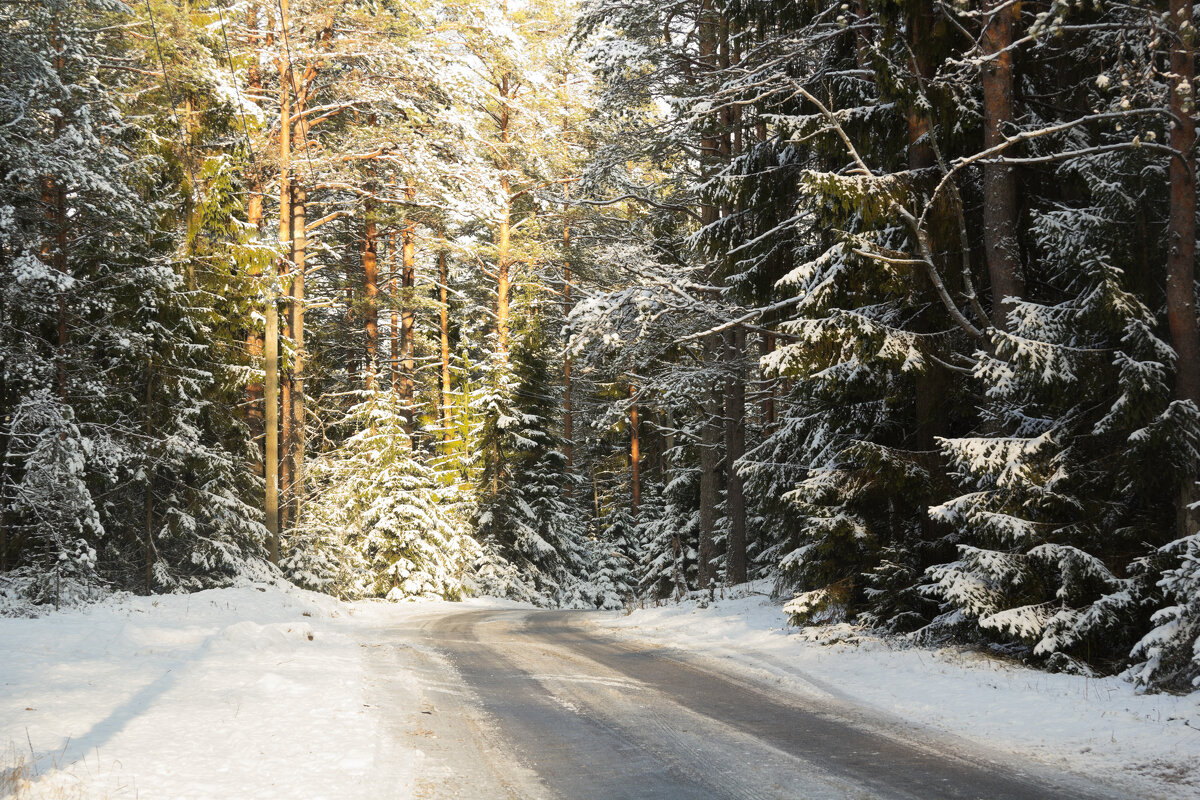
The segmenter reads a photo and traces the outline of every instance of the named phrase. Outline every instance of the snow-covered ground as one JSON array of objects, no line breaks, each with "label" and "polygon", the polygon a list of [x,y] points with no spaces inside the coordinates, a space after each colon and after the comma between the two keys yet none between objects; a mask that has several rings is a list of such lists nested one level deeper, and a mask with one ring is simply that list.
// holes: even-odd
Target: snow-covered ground
[{"label": "snow-covered ground", "polygon": [[20,798],[399,798],[407,795],[421,753],[399,747],[394,736],[379,736],[380,717],[365,705],[362,648],[355,628],[380,610],[369,606],[361,609],[297,589],[261,586],[208,591],[190,595],[127,598],[35,619],[0,619],[0,797],[9,792]]},{"label": "snow-covered ground", "polygon": [[[402,798],[421,795],[438,770],[468,769],[469,765],[441,764],[429,730],[428,699],[458,687],[452,669],[436,658],[436,636],[382,653],[377,642],[420,630],[424,617],[462,609],[460,604],[349,604],[288,587],[252,586],[177,596],[121,599],[37,619],[0,619],[0,793],[23,798]],[[1165,798],[1200,798],[1200,697],[1141,696],[1122,680],[1044,674],[968,651],[907,648],[841,628],[804,631],[786,628],[778,603],[753,594],[698,608],[695,603],[636,610],[632,615],[596,614],[591,618],[601,635],[646,640],[724,662],[725,669],[767,682],[795,698],[829,698],[986,745]],[[497,601],[472,601],[467,606],[507,605]]]},{"label": "snow-covered ground", "polygon": [[615,635],[630,636],[717,659],[760,682],[768,682],[800,696],[822,696],[872,707],[909,723],[917,723],[993,748],[1035,759],[1049,765],[1133,787],[1162,798],[1200,798],[1200,692],[1186,697],[1139,694],[1127,681],[1045,673],[971,651],[906,647],[902,643],[866,636],[846,625],[798,630],[788,626],[779,602],[768,599],[763,592],[719,599],[702,609],[694,601],[634,610],[631,615],[597,615],[596,626]]}]

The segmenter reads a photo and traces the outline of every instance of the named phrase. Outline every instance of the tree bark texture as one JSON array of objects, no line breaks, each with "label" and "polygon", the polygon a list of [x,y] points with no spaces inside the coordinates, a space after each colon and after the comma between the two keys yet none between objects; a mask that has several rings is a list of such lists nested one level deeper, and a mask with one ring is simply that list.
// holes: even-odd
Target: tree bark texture
[{"label": "tree bark texture", "polygon": [[[703,421],[701,430],[698,565],[698,586],[702,589],[708,588],[713,578],[713,561],[715,557],[716,513],[719,501],[720,431],[718,426],[719,398],[715,390],[709,390],[703,399]],[[699,30],[699,61],[705,68],[715,69],[717,65],[717,42],[719,22],[711,0],[701,0]],[[701,156],[704,171],[710,174],[713,170],[712,163],[720,153],[720,142],[714,133],[710,132],[701,138]],[[704,364],[710,368],[718,359],[719,348],[716,333],[704,338]],[[719,211],[713,204],[705,202],[700,206],[701,224],[706,227],[718,221]]]},{"label": "tree bark texture", "polygon": [[726,582],[731,585],[745,583],[747,579],[746,522],[743,482],[735,467],[737,461],[745,454],[745,382],[741,367],[745,346],[745,330],[739,326],[725,332],[725,350],[729,375],[725,385],[726,503],[726,513],[729,520],[729,531],[726,560]]},{"label": "tree bark texture", "polygon": [[[402,233],[402,265],[400,301],[401,307],[401,398],[402,412],[405,418],[405,430],[411,439],[414,431],[415,411],[415,312],[414,305],[416,233],[416,224],[410,221],[405,226]],[[415,192],[410,186],[406,191],[406,198],[411,202],[415,202]]]},{"label": "tree bark texture", "polygon": [[[569,355],[564,357],[563,374],[564,389],[563,404],[563,424],[565,467],[568,478],[573,471],[574,459],[572,389],[571,360]],[[563,266],[564,285],[563,292],[564,317],[568,317],[572,309],[572,276],[570,256],[571,236],[569,223],[564,222],[563,235],[563,244],[565,256]],[[567,480],[566,485],[567,494],[571,492],[571,481]]]},{"label": "tree bark texture", "polygon": [[449,299],[448,284],[449,278],[444,236],[439,232],[437,257],[438,269],[439,318],[441,369],[441,423],[443,444],[448,444],[451,438],[451,422],[452,392],[450,352]]},{"label": "tree bark texture", "polygon": [[[1025,293],[1018,239],[1018,208],[1016,175],[1013,166],[1000,163],[986,163],[983,168],[983,215],[986,258],[991,286],[993,324],[1000,330],[1008,330],[1006,298],[1020,298]],[[985,26],[982,38],[983,54],[988,57],[981,74],[984,105],[984,148],[990,148],[1004,143],[1003,127],[1014,120],[1014,66],[1011,46],[1014,40],[1014,27],[1020,13],[1020,3],[1009,4],[995,0],[985,0]]]},{"label": "tree bark texture", "polygon": [[630,456],[632,489],[631,496],[631,508],[633,515],[637,516],[641,500],[641,489],[640,476],[641,460],[639,426],[639,412],[636,394],[636,387],[631,383],[629,390],[631,403],[630,408]]},{"label": "tree bark texture", "polygon": [[378,321],[379,308],[378,293],[377,236],[376,225],[371,216],[372,209],[368,206],[365,213],[366,219],[364,230],[362,261],[364,273],[364,327],[366,354],[366,364],[365,387],[368,391],[373,391],[377,384],[379,330]]},{"label": "tree bark texture", "polygon": [[[1196,199],[1194,146],[1196,137],[1194,84],[1195,74],[1194,23],[1192,17],[1192,4],[1187,0],[1170,0],[1169,13],[1171,87],[1170,108],[1173,117],[1169,144],[1175,152],[1169,167],[1170,207],[1168,226],[1168,248],[1166,290],[1168,321],[1172,344],[1176,352],[1176,397],[1200,405],[1200,338],[1194,298],[1195,273]],[[1177,519],[1178,536],[1194,534],[1200,525],[1197,511],[1188,507],[1199,498],[1193,469],[1181,487]]]},{"label": "tree bark texture", "polygon": [[290,386],[291,437],[288,444],[288,458],[291,470],[291,488],[289,514],[293,521],[298,521],[305,490],[306,418],[306,400],[304,387],[306,358],[304,323],[306,238],[306,190],[297,182],[292,188],[293,238],[292,243],[293,269],[291,283],[291,300],[289,310],[289,324],[293,345],[293,353]]}]

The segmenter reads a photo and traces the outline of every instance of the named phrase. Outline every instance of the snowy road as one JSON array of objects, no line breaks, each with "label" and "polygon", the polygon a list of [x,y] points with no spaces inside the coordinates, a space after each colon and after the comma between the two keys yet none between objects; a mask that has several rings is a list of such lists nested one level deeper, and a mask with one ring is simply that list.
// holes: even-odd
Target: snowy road
[{"label": "snowy road", "polygon": [[[587,798],[755,798],[912,798],[1061,799],[1130,797],[1128,791],[1109,790],[1072,775],[1013,760],[894,719],[881,719],[861,707],[788,694],[780,688],[754,685],[722,671],[722,666],[646,644],[595,635],[583,613],[492,609],[465,611],[447,609],[405,618],[398,626],[379,628],[367,662],[368,700],[381,709],[411,707],[395,716],[391,734],[425,754],[415,796],[431,798]],[[392,677],[417,674],[421,707],[412,710],[412,681]]]}]

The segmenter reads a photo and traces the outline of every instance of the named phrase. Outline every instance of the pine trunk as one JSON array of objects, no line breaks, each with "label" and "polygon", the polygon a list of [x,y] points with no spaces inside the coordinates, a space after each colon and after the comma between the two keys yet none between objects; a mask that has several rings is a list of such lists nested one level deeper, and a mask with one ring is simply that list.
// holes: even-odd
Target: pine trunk
[{"label": "pine trunk", "polygon": [[[280,558],[280,529],[279,488],[280,484],[279,433],[279,360],[278,356],[279,322],[277,299],[275,294],[277,275],[287,269],[282,253],[279,266],[269,269],[269,287],[265,317],[264,350],[265,381],[264,388],[265,463],[265,522],[269,535],[268,547],[271,561],[278,566]],[[290,164],[290,125],[285,123],[290,117],[290,95],[288,89],[289,63],[280,61],[280,110],[281,120],[279,145],[280,155],[279,196],[279,239],[282,252],[290,254],[291,227],[289,174]],[[281,11],[286,14],[286,5],[281,5]],[[286,24],[286,15],[280,20]]]},{"label": "pine trunk", "polygon": [[[66,195],[59,180],[47,177],[41,198],[46,209],[46,216],[51,233],[45,240],[42,250],[43,260],[59,275],[67,275],[67,222]],[[56,302],[55,357],[56,385],[57,393],[61,402],[66,403],[68,395],[67,356],[68,336],[67,313],[67,299],[62,290],[58,290]],[[56,136],[61,124],[56,122]]]},{"label": "pine trunk", "polygon": [[636,388],[632,383],[629,388],[631,402],[630,409],[630,455],[632,488],[631,501],[631,508],[633,515],[637,516],[641,500],[641,489],[640,476],[641,462],[639,424],[639,411],[636,396]]},{"label": "pine trunk", "polygon": [[[763,374],[760,381],[761,411],[761,419],[764,430],[773,432],[776,420],[776,380]],[[771,354],[775,349],[776,338],[774,333],[767,332],[760,339],[760,356],[764,358]]]},{"label": "pine trunk", "polygon": [[291,282],[291,301],[289,311],[289,325],[293,342],[293,353],[290,383],[290,422],[291,434],[288,457],[291,467],[291,490],[289,514],[293,521],[298,520],[305,490],[306,414],[306,401],[304,387],[305,352],[304,315],[305,294],[306,224],[306,190],[298,183],[292,187],[292,228],[293,275]]},{"label": "pine trunk", "polygon": [[[146,595],[153,594],[154,576],[155,552],[153,530],[154,508],[154,469],[149,467],[146,471],[146,484],[144,490],[144,531],[144,583]],[[151,361],[147,368],[146,387],[144,405],[146,434],[150,434],[153,424],[151,410],[153,399],[153,362]]]},{"label": "pine trunk", "polygon": [[[565,483],[566,493],[570,495],[572,487],[570,477],[573,471],[574,458],[572,391],[571,359],[569,354],[564,357],[563,372],[564,393],[563,398],[563,425],[565,468],[568,479]],[[564,317],[568,317],[572,309],[572,277],[570,255],[571,237],[569,223],[564,221],[563,236],[563,244],[565,256],[563,265],[564,285],[563,293]]]},{"label": "pine trunk", "polygon": [[[264,433],[264,418],[263,409],[264,387],[262,382],[252,378],[246,388],[247,423],[254,443],[253,452],[257,460],[252,467],[256,474],[265,477],[263,470],[264,459],[262,438]],[[260,233],[263,217],[263,194],[262,175],[259,164],[252,164],[250,174],[250,192],[247,208],[247,222],[256,234]],[[246,335],[247,354],[252,367],[257,366],[263,357],[264,336],[255,326],[251,326]],[[250,96],[259,96],[263,92],[262,79],[258,58],[253,58],[248,65],[248,87]],[[256,52],[259,44],[258,29],[258,5],[250,5],[246,15],[246,28],[249,32],[249,47]]]},{"label": "pine trunk", "polygon": [[[713,560],[715,556],[716,514],[719,501],[719,487],[718,472],[720,464],[719,448],[721,433],[718,427],[719,399],[714,389],[706,392],[702,402],[699,503],[698,586],[702,589],[708,588],[713,578]],[[703,66],[715,70],[716,62],[718,26],[712,0],[702,0],[699,23],[699,60]],[[701,157],[705,173],[712,173],[712,164],[719,152],[720,145],[716,136],[709,134],[701,139]],[[709,369],[718,361],[718,337],[714,334],[704,338],[704,363]],[[718,209],[709,202],[701,205],[701,224],[706,227],[718,221]]]},{"label": "pine trunk", "polygon": [[[915,449],[928,452],[935,449],[936,437],[944,431],[944,412],[946,384],[944,370],[933,365],[916,376],[913,442]],[[933,75],[932,50],[933,7],[930,0],[918,0],[911,8],[908,17],[908,30],[913,58],[911,68],[927,81]],[[915,102],[907,111],[909,155],[909,169],[915,171],[927,170],[936,163],[934,151],[928,140],[931,132],[926,110]],[[922,291],[931,297],[931,308],[936,301],[932,284],[927,280],[922,280]],[[918,329],[924,331],[932,330],[937,323],[930,320],[919,320]]]},{"label": "pine trunk", "polygon": [[[253,465],[254,472],[259,475],[263,475],[263,456],[261,439],[264,431],[263,402],[264,390],[263,383],[256,378],[251,378],[246,387],[245,401],[247,410],[247,422],[254,445],[253,451],[256,461]],[[260,228],[263,215],[263,202],[261,182],[256,170],[252,181],[247,213],[248,223],[256,232]],[[248,357],[251,367],[257,367],[263,356],[264,336],[256,327],[251,327],[246,334],[245,340]]]},{"label": "pine trunk", "polygon": [[[698,559],[698,588],[708,589],[714,578],[714,560],[716,553],[715,535],[719,494],[720,441],[722,432],[719,426],[720,398],[716,389],[710,389],[705,395],[703,403],[703,423],[701,435],[700,470],[699,544]],[[711,334],[705,338],[706,363],[715,363],[717,359],[718,334]]]},{"label": "pine trunk", "polygon": [[[1176,394],[1179,399],[1191,401],[1200,407],[1200,341],[1194,297],[1195,275],[1196,201],[1194,148],[1196,135],[1194,94],[1195,58],[1193,39],[1195,28],[1192,18],[1192,4],[1186,0],[1170,0],[1171,67],[1170,106],[1173,118],[1169,144],[1175,152],[1169,167],[1170,202],[1166,294],[1169,330],[1176,355]],[[1188,508],[1198,497],[1195,475],[1189,475],[1181,489],[1177,519],[1178,535],[1192,535],[1200,526],[1196,511]]]},{"label": "pine trunk", "polygon": [[365,299],[363,314],[366,351],[366,361],[365,388],[369,391],[375,390],[377,381],[379,336],[378,331],[378,290],[377,239],[376,225],[371,216],[372,210],[369,204],[365,211],[366,219],[363,242],[362,261],[364,273]]},{"label": "pine trunk", "polygon": [[[744,583],[746,579],[746,523],[743,484],[733,465],[745,452],[745,381],[740,364],[744,349],[745,331],[739,327],[726,331],[724,352],[727,374],[724,390],[724,427],[726,510],[728,533],[726,545],[726,581],[729,585]],[[722,113],[721,159],[723,169],[740,153],[742,145],[738,105],[727,104]],[[737,30],[735,25],[723,18],[720,30],[719,63],[723,71],[727,71],[739,60],[733,45]],[[726,205],[722,209],[722,216],[727,217],[733,213],[733,207]]]},{"label": "pine trunk", "polygon": [[[281,532],[286,532],[291,524],[293,476],[292,464],[292,385],[290,371],[284,368],[281,372],[279,395],[280,443],[279,474],[279,490],[280,494],[279,513],[279,523]],[[290,326],[286,309],[281,321],[281,337],[284,341],[290,338]]]},{"label": "pine trunk", "polygon": [[[500,222],[496,242],[497,299],[497,333],[498,351],[502,361],[507,361],[509,342],[510,247],[512,200],[510,179],[506,171],[501,178],[501,199],[502,205]],[[499,131],[501,147],[505,159],[507,159],[510,119],[507,103],[509,99],[509,79],[506,74],[498,87],[503,101],[499,117]],[[508,164],[501,164],[502,168],[507,168]]]},{"label": "pine trunk", "polygon": [[511,209],[509,180],[505,177],[501,182],[503,208],[497,242],[497,330],[498,350],[502,360],[507,362],[509,331],[510,271],[509,257],[510,239],[510,221]]},{"label": "pine trunk", "polygon": [[389,235],[386,253],[386,258],[389,265],[389,284],[391,297],[390,338],[390,363],[391,385],[392,391],[395,396],[399,396],[401,392],[401,374],[400,370],[402,347],[400,329],[400,321],[399,300],[400,294],[398,281],[401,273],[398,269],[396,241],[394,233]]},{"label": "pine trunk", "polygon": [[[411,439],[414,431],[415,411],[415,311],[414,307],[416,228],[416,224],[409,222],[402,231],[401,322],[401,337],[402,371],[400,396],[402,409],[405,419],[405,430]],[[406,197],[411,204],[415,199],[415,192],[410,186],[406,191]]]},{"label": "pine trunk", "polygon": [[726,513],[729,520],[729,531],[726,562],[726,582],[731,585],[745,583],[747,579],[746,528],[745,504],[743,482],[735,467],[737,461],[745,454],[745,382],[742,374],[741,363],[745,347],[745,336],[744,329],[737,327],[726,331],[725,338],[727,367],[730,374],[725,387],[726,503]]},{"label": "pine trunk", "polygon": [[448,271],[444,235],[439,232],[438,243],[438,278],[441,368],[441,420],[443,445],[448,445],[451,437],[451,416],[452,396],[450,350]]},{"label": "pine trunk", "polygon": [[[1000,330],[1008,330],[1006,298],[1020,298],[1025,294],[1019,253],[1017,188],[1015,171],[1011,166],[1000,163],[986,163],[983,168],[983,193],[984,241],[991,287],[993,324]],[[1014,23],[1020,12],[1020,3],[1010,4],[994,0],[985,0],[987,13],[982,40],[983,52],[987,58],[981,75],[984,104],[984,147],[990,148],[1004,143],[1003,127],[1015,119],[1013,55],[1010,49],[1014,39]]]}]

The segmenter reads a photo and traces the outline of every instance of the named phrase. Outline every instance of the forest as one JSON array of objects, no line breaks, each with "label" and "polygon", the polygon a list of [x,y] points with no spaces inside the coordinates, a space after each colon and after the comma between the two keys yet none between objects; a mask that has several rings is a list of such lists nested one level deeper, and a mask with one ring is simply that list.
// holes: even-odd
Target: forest
[{"label": "forest", "polygon": [[0,610],[19,616],[120,592],[168,594],[275,576],[343,598],[501,596],[545,606],[615,609],[768,578],[795,625],[848,621],[924,643],[966,642],[1055,671],[1125,675],[1150,690],[1191,691],[1200,681],[1200,333],[1196,306],[1195,9],[1181,0],[137,0],[8,0],[0,11]]}]

